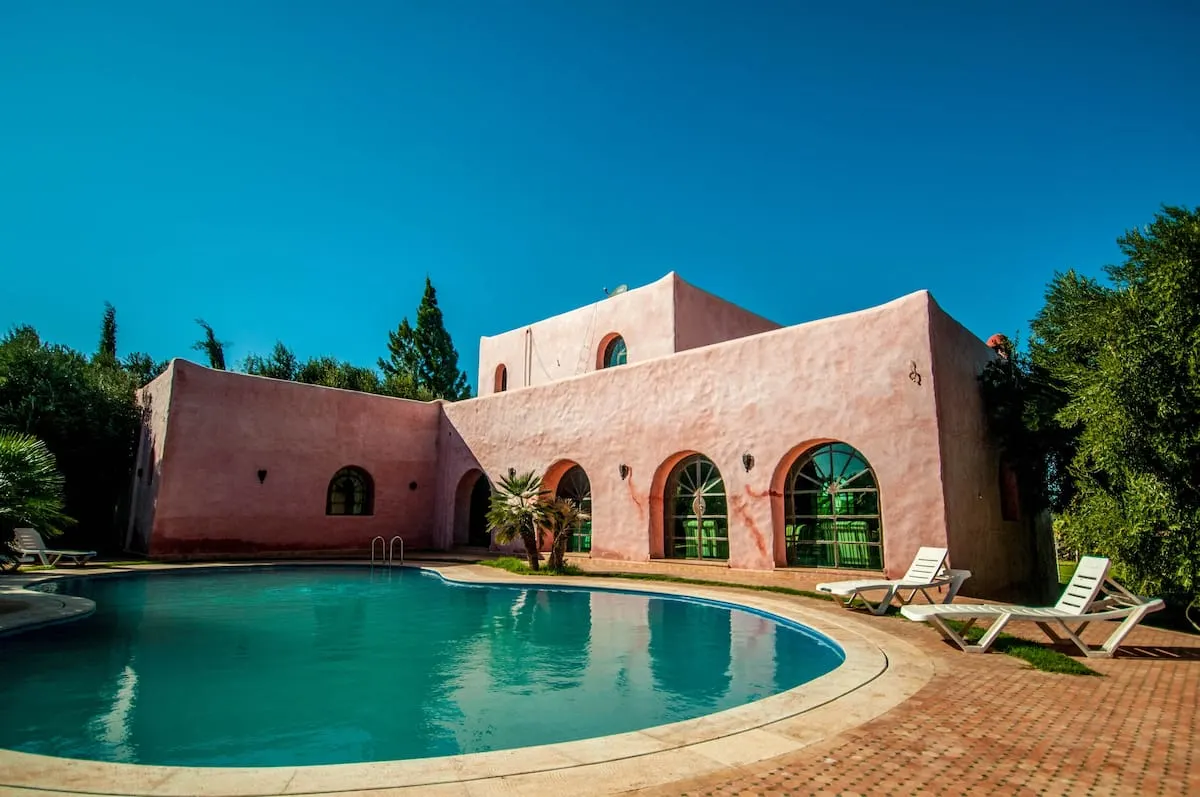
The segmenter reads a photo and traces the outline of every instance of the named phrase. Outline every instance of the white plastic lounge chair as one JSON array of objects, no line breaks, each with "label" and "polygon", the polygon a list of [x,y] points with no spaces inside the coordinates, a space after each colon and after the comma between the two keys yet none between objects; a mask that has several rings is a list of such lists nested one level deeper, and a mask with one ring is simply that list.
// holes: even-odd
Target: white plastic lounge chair
[{"label": "white plastic lounge chair", "polygon": [[[926,590],[936,588],[949,587],[943,602],[951,603],[964,581],[971,576],[970,570],[951,570],[945,567],[947,548],[921,547],[906,574],[900,579],[874,579],[852,580],[818,584],[815,589],[844,598],[843,607],[850,607],[856,598],[861,600],[874,615],[881,615],[885,613],[894,598],[899,597],[902,605],[910,604],[919,592],[931,603],[936,603]],[[864,594],[881,592],[884,596],[876,603],[872,603]],[[904,591],[909,592],[905,598]]]},{"label": "white plastic lounge chair", "polygon": [[[900,612],[910,620],[932,623],[942,635],[965,651],[983,653],[993,644],[1009,621],[1016,620],[1032,621],[1056,643],[1069,639],[1088,657],[1109,658],[1128,634],[1147,614],[1162,609],[1164,605],[1161,599],[1148,599],[1137,596],[1108,577],[1109,562],[1108,558],[1087,556],[1081,558],[1075,573],[1055,607],[1039,608],[1009,605],[975,605],[965,604],[903,607]],[[1123,620],[1100,647],[1092,647],[1083,642],[1080,636],[1089,623],[1106,620]],[[992,624],[976,645],[969,644],[962,635],[979,619],[992,619]],[[946,618],[966,621],[961,632],[957,632],[945,623]],[[1078,623],[1074,630],[1068,623]]]},{"label": "white plastic lounge chair", "polygon": [[96,556],[96,551],[80,551],[48,549],[40,535],[34,528],[17,528],[15,532],[15,541],[14,546],[17,553],[23,557],[36,557],[42,565],[55,566],[61,558],[68,558],[78,566],[83,566],[87,561]]}]

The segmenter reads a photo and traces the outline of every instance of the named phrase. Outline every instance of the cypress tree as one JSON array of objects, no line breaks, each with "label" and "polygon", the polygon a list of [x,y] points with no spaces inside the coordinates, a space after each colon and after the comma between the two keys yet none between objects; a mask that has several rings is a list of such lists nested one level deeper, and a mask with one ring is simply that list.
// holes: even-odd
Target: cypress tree
[{"label": "cypress tree", "polygon": [[388,358],[378,360],[386,380],[393,382],[410,382],[423,393],[453,401],[471,397],[466,374],[458,369],[458,354],[446,329],[431,280],[427,276],[424,294],[417,311],[415,328],[405,317],[394,332],[389,332]]},{"label": "cypress tree", "polygon": [[436,396],[450,400],[456,400],[469,397],[470,393],[466,374],[458,369],[458,354],[445,327],[442,315],[431,280],[427,276],[424,294],[417,311],[417,321],[413,339],[418,358],[417,384],[426,388]]},{"label": "cypress tree", "polygon": [[415,344],[414,332],[406,316],[401,321],[396,330],[388,332],[388,341],[387,346],[389,354],[388,359],[380,358],[378,364],[386,379],[392,377],[407,378],[415,383],[418,370],[418,357]]},{"label": "cypress tree", "polygon": [[117,326],[115,316],[115,307],[110,303],[105,301],[105,311],[103,317],[101,335],[97,352],[93,359],[95,363],[111,366],[117,366]]}]

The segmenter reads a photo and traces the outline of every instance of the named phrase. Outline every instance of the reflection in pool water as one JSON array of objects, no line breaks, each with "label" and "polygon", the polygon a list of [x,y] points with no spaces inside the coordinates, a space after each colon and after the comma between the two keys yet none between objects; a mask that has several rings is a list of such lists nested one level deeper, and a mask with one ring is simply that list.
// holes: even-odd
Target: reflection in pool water
[{"label": "reflection in pool water", "polygon": [[151,764],[227,766],[302,765],[424,757],[550,743],[628,731],[701,716],[790,689],[840,665],[842,651],[825,637],[748,612],[694,602],[615,592],[454,586],[427,572],[297,567],[152,574],[55,582],[53,589],[93,598],[99,609],[85,620],[0,640],[0,747],[59,756]]}]

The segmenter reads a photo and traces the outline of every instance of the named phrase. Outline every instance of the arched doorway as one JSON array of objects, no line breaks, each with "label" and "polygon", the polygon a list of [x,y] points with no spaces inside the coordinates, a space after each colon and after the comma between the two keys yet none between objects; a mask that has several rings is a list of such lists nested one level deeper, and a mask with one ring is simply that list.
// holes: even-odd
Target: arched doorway
[{"label": "arched doorway", "polygon": [[870,569],[879,570],[883,568],[881,519],[878,484],[874,472],[863,455],[845,443],[836,442],[820,445],[801,455],[789,470],[784,489],[785,536],[786,558],[788,566]]},{"label": "arched doorway", "polygon": [[490,547],[491,541],[491,535],[488,527],[487,516],[492,492],[490,484],[485,474],[480,473],[471,491],[469,506],[467,544],[473,547]]},{"label": "arched doorway", "polygon": [[590,482],[586,473],[579,465],[572,465],[559,480],[555,490],[556,497],[570,499],[576,502],[589,517],[572,535],[567,548],[568,552],[589,553],[591,549],[592,525],[591,515],[592,505]]},{"label": "arched doorway", "polygon": [[673,468],[666,484],[664,506],[666,516],[664,520],[664,555],[673,558],[693,558],[727,560],[729,556],[727,503],[722,476],[714,463],[703,455],[694,454],[685,458]]}]

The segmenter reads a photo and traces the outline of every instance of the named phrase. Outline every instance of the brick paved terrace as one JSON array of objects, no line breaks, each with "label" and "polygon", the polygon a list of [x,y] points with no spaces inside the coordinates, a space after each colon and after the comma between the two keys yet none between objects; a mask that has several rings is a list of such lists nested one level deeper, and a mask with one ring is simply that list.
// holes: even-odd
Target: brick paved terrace
[{"label": "brick paved terrace", "polygon": [[[712,776],[636,792],[645,795],[820,795],[824,797],[859,795],[1200,795],[1200,753],[1194,751],[1200,730],[1200,636],[1139,626],[1113,659],[1085,659],[1072,647],[1057,648],[1086,662],[1100,677],[1049,674],[1003,653],[966,654],[946,644],[933,628],[894,616],[868,618],[865,612],[855,612],[878,627],[917,646],[935,662],[935,676],[920,692],[883,716],[787,756]],[[679,564],[614,566],[597,562],[586,569],[656,571],[699,579],[742,581],[746,576],[717,567],[690,567]],[[818,581],[841,576],[781,570],[774,574],[754,574],[750,582],[811,590]],[[1049,644],[1033,624],[1013,623],[1006,632]],[[800,597],[788,598],[833,613],[845,611],[825,602]],[[1111,631],[1098,624],[1083,635],[1086,641],[1099,642]]]}]

